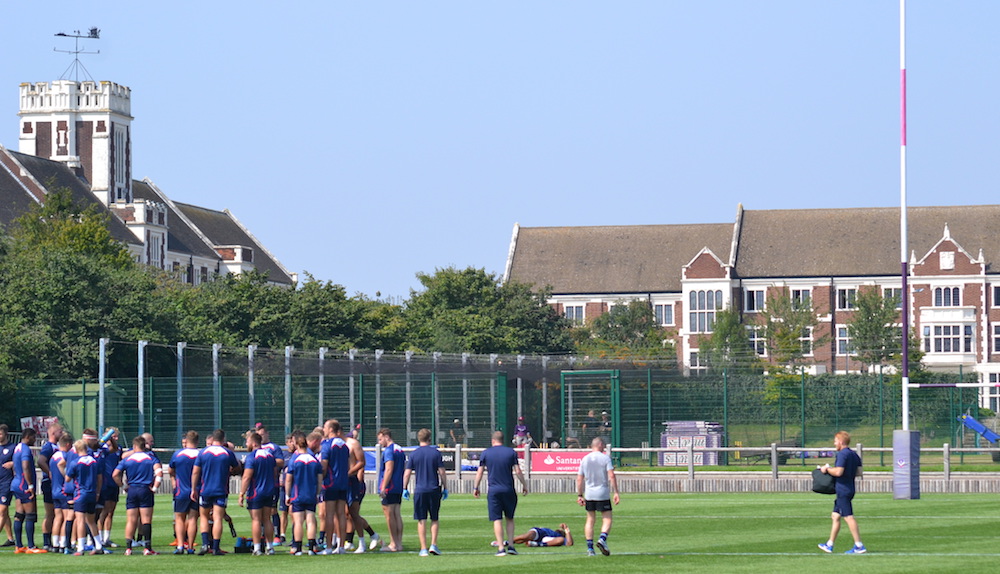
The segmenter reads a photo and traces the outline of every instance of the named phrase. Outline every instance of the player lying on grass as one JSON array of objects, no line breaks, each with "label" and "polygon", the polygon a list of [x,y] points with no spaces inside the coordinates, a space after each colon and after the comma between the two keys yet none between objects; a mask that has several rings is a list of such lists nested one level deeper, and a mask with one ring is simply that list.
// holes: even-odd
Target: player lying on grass
[{"label": "player lying on grass", "polygon": [[[523,544],[534,547],[541,546],[545,547],[550,546],[571,546],[574,544],[571,532],[566,523],[561,523],[559,529],[552,529],[540,527],[535,527],[523,534],[515,536],[513,542]],[[490,544],[495,546],[495,540]]]}]

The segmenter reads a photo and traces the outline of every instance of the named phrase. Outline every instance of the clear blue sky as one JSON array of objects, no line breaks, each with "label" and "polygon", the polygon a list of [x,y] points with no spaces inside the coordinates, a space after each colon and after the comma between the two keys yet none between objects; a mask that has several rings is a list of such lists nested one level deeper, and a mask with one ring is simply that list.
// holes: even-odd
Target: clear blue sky
[{"label": "clear blue sky", "polygon": [[[414,274],[449,266],[475,266],[502,274],[513,224],[540,226],[731,222],[740,201],[748,209],[890,206],[899,205],[899,75],[898,0],[806,1],[502,1],[280,2],[183,0],[171,2],[30,2],[5,5],[0,31],[6,48],[0,70],[0,144],[17,150],[18,83],[57,80],[72,58],[52,50],[73,47],[52,34],[101,27],[102,39],[85,46],[102,52],[82,57],[92,76],[132,87],[134,177],[149,177],[175,200],[233,211],[289,269],[341,284],[351,293],[404,297],[419,285]],[[997,141],[1000,1],[908,1],[909,201],[910,205],[996,204],[1000,150]]]}]

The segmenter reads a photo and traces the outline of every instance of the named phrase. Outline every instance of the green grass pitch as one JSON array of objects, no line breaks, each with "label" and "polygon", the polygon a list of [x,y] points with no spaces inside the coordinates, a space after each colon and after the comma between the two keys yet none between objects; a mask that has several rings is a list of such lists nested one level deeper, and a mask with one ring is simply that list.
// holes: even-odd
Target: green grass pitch
[{"label": "green grass pitch", "polygon": [[[176,573],[180,568],[226,573],[293,571],[300,574],[346,569],[361,572],[481,572],[485,566],[492,572],[728,572],[860,571],[865,572],[995,572],[1000,558],[1000,497],[990,494],[935,494],[916,500],[897,501],[884,494],[863,494],[855,498],[855,508],[868,555],[843,556],[852,541],[845,525],[832,555],[824,554],[815,546],[828,538],[833,497],[811,494],[789,493],[732,494],[623,494],[609,540],[612,555],[587,558],[583,534],[584,510],[576,505],[572,493],[521,496],[517,516],[518,532],[534,526],[556,527],[562,520],[568,523],[578,543],[570,548],[522,548],[518,556],[494,557],[489,544],[493,534],[484,499],[456,495],[443,502],[439,543],[443,556],[417,557],[418,543],[410,503],[403,502],[405,553],[302,557],[287,556],[285,547],[275,556],[228,555],[220,557],[171,555],[170,499],[158,497],[154,523],[154,543],[163,556],[122,556],[120,549],[108,556],[12,555],[13,548],[4,548],[2,561],[7,572],[111,572]],[[361,510],[381,535],[386,530],[378,499],[368,496]],[[249,521],[244,509],[230,507],[240,535],[248,535]],[[116,515],[113,539],[123,541],[124,509]],[[231,550],[233,540],[226,531],[222,544]]]}]

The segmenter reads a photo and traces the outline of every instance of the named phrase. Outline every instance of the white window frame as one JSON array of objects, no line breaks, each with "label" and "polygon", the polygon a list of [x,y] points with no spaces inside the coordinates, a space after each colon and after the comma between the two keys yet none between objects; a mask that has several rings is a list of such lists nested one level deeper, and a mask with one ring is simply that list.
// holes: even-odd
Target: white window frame
[{"label": "white window frame", "polygon": [[[663,326],[670,326],[674,325],[674,305],[671,303],[658,303],[654,305],[654,317],[658,325]],[[669,314],[669,321],[666,321],[664,315],[668,310]]]},{"label": "white window frame", "polygon": [[838,288],[836,294],[836,310],[851,310],[856,309],[857,288],[846,288]]},{"label": "white window frame", "polygon": [[715,313],[723,308],[722,290],[705,289],[690,291],[688,299],[689,305],[689,332],[694,333],[710,333],[714,331]]},{"label": "white window frame", "polygon": [[949,324],[935,324],[923,326],[923,349],[925,353],[944,354],[965,354],[975,352],[974,324],[951,323]]},{"label": "white window frame", "polygon": [[932,305],[935,307],[957,307],[961,306],[961,289],[956,286],[944,286],[940,287],[935,287],[933,291],[933,301]]},{"label": "white window frame", "polygon": [[749,313],[755,313],[765,311],[765,289],[744,289],[744,312]]},{"label": "white window frame", "polygon": [[583,325],[585,321],[585,305],[575,305],[563,304],[564,316],[565,317],[570,320],[571,324],[575,326]]},{"label": "white window frame", "polygon": [[853,341],[850,335],[849,330],[847,325],[836,325],[836,356],[855,356],[856,352],[853,346]]},{"label": "white window frame", "polygon": [[763,325],[749,324],[746,327],[748,333],[747,335],[751,350],[753,350],[759,357],[767,357],[767,344]]},{"label": "white window frame", "polygon": [[889,299],[893,297],[898,297],[895,309],[902,309],[902,288],[896,287],[884,287],[883,290],[883,299]]},{"label": "white window frame", "polygon": [[814,352],[814,327],[806,326],[803,333],[799,338],[802,348],[803,356],[813,356]]},{"label": "white window frame", "polygon": [[791,289],[791,299],[794,307],[800,309],[811,307],[811,289]]}]

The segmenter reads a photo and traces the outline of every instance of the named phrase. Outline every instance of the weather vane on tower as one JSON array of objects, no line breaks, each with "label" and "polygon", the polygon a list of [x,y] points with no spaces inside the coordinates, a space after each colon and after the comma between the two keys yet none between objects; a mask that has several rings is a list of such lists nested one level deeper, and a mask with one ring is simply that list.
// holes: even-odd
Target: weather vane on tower
[{"label": "weather vane on tower", "polygon": [[84,51],[80,46],[80,39],[91,39],[95,40],[100,38],[100,30],[96,27],[91,27],[85,35],[78,30],[74,30],[72,34],[61,32],[54,35],[58,37],[74,38],[75,42],[74,50],[60,50],[54,47],[54,51],[63,53],[74,54],[74,60],[66,70],[62,74],[59,79],[68,79],[71,73],[74,81],[79,81],[80,70],[82,70],[86,77],[93,81],[92,77],[79,58],[79,54],[100,54],[99,50],[91,52]]}]

